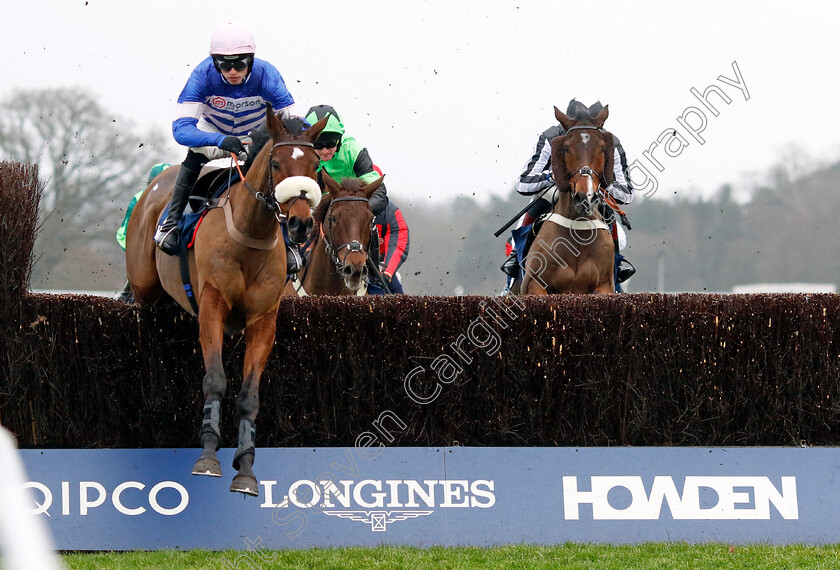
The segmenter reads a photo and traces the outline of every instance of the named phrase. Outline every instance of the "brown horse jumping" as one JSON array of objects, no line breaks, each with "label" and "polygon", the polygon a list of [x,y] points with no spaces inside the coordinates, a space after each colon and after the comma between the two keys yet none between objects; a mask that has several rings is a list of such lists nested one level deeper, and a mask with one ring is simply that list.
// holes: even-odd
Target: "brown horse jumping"
[{"label": "brown horse jumping", "polygon": [[[193,469],[193,475],[221,476],[221,468],[216,454],[221,442],[219,427],[221,401],[227,385],[222,356],[223,335],[244,332],[246,343],[242,387],[236,399],[240,418],[238,445],[232,464],[238,471],[229,490],[258,496],[258,485],[252,469],[255,456],[255,420],[258,411],[260,378],[274,342],[278,307],[285,282],[286,254],[279,222],[284,216],[293,241],[303,242],[312,225],[311,210],[319,202],[321,192],[315,178],[319,160],[312,143],[326,124],[326,118],[298,136],[291,134],[269,106],[266,113],[267,127],[272,139],[257,155],[244,180],[230,187],[227,203],[208,212],[198,229],[194,247],[189,253],[189,274],[198,304],[200,339],[206,371],[203,381],[205,401],[200,438],[203,450]],[[165,291],[187,311],[194,314],[183,286],[177,257],[166,255],[155,248],[152,238],[160,214],[169,201],[177,169],[169,168],[153,181],[138,202],[128,224],[126,244],[127,275],[136,301],[142,304],[156,304]]]},{"label": "brown horse jumping", "polygon": [[287,284],[285,295],[364,295],[366,291],[367,264],[371,230],[374,218],[369,206],[369,199],[382,183],[382,177],[366,185],[359,179],[347,178],[339,185],[324,171],[323,176],[329,195],[323,199],[315,214],[316,226],[315,240],[305,267],[297,281],[291,281]]},{"label": "brown horse jumping", "polygon": [[613,148],[612,135],[600,130],[608,116],[608,105],[594,118],[582,115],[571,118],[555,107],[555,116],[567,132],[551,141],[552,152],[551,163],[559,194],[558,200],[551,214],[546,217],[525,260],[525,269],[520,291],[529,294],[569,293],[610,293],[615,291],[614,274],[614,246],[610,229],[601,218],[597,206],[601,191],[607,184],[604,177],[613,173]]}]

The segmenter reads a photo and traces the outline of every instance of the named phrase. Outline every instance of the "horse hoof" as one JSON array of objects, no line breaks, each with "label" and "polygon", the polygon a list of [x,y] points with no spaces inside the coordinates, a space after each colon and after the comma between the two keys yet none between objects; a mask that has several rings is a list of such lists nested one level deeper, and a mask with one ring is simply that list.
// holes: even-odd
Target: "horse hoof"
[{"label": "horse hoof", "polygon": [[232,492],[239,492],[248,495],[255,496],[259,496],[257,482],[256,478],[251,476],[238,475],[234,477],[230,490]]},{"label": "horse hoof", "polygon": [[204,457],[198,459],[194,465],[192,472],[192,475],[199,475],[215,477],[221,477],[222,473],[219,460],[215,458],[202,458]]}]

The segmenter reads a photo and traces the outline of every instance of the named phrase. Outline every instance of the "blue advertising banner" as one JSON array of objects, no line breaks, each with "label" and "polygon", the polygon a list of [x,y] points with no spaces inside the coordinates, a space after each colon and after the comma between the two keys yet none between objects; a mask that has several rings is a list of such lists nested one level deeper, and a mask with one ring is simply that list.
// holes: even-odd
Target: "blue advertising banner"
[{"label": "blue advertising banner", "polygon": [[66,550],[240,549],[256,553],[263,549],[392,544],[417,545],[494,545],[514,543],[557,544],[567,542],[632,543],[654,541],[749,543],[840,543],[840,449],[823,448],[307,448],[257,449],[255,470],[260,480],[259,498],[230,493],[232,448],[219,451],[225,474],[221,479],[189,475],[198,449],[114,450],[23,450],[33,515],[46,518],[58,548]]}]

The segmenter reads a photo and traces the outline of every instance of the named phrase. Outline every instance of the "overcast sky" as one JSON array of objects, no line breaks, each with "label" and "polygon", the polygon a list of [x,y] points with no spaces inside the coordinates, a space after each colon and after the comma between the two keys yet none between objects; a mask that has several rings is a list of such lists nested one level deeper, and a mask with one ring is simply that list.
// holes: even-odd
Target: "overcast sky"
[{"label": "overcast sky", "polygon": [[[253,28],[258,56],[272,62],[282,73],[301,113],[313,104],[330,103],[342,114],[349,133],[367,146],[373,159],[387,174],[389,193],[402,207],[424,197],[440,200],[459,195],[507,194],[531,153],[538,134],[554,122],[553,105],[564,109],[573,96],[588,104],[598,99],[611,107],[606,126],[622,140],[640,186],[649,172],[657,184],[656,197],[712,193],[725,181],[745,189],[781,157],[790,145],[797,145],[818,161],[840,158],[840,138],[832,109],[839,89],[836,69],[838,4],[827,2],[558,2],[357,1],[353,2],[175,1],[33,0],[11,3],[0,23],[0,37],[6,62],[0,95],[6,97],[14,88],[81,87],[95,94],[104,108],[144,129],[153,127],[170,140],[174,103],[193,67],[207,55],[211,31],[221,20],[238,20]],[[715,84],[731,103],[710,92],[707,99],[717,116],[691,93],[692,87],[701,94]],[[173,143],[161,158],[181,162],[185,151]],[[679,133],[652,147],[664,131]],[[687,129],[705,129],[695,138]]]}]

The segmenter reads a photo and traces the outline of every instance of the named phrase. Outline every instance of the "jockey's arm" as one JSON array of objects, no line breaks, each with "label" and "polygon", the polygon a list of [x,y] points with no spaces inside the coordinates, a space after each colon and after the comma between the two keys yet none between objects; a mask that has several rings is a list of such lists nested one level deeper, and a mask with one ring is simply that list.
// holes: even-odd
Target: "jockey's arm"
[{"label": "jockey's arm", "polygon": [[172,129],[174,139],[181,145],[192,148],[196,147],[213,146],[218,147],[227,136],[218,132],[212,132],[204,131],[198,128],[198,120],[202,115],[204,111],[204,104],[199,102],[184,102],[178,104],[177,109],[178,116],[173,120]]},{"label": "jockey's arm", "polygon": [[202,62],[192,72],[178,97],[172,124],[173,137],[179,144],[188,147],[217,146],[224,140],[225,135],[219,132],[203,131],[197,127],[199,120],[208,113],[204,102],[208,96],[213,95],[209,90],[207,76],[206,64]]},{"label": "jockey's arm", "polygon": [[631,204],[634,195],[632,185],[626,175],[627,169],[627,163],[626,156],[619,140],[614,136],[614,181],[607,189],[611,196],[620,204]]},{"label": "jockey's arm", "polygon": [[[528,196],[533,195],[552,185],[553,181],[551,178],[551,147],[550,141],[556,134],[552,131],[556,128],[552,128],[542,133],[539,138],[531,158],[524,168],[516,184],[516,189],[520,194]],[[558,133],[560,129],[556,129]]]},{"label": "jockey's arm", "polygon": [[400,209],[393,206],[379,216],[380,219],[387,216],[387,220],[383,220],[388,224],[383,227],[385,234],[383,237],[387,240],[385,256],[383,262],[384,268],[384,272],[389,279],[393,277],[406,259],[409,251],[409,230],[404,218]]},{"label": "jockey's arm", "polygon": [[[357,156],[353,166],[353,171],[356,177],[361,179],[367,184],[376,180],[381,176],[373,169],[373,163],[366,148],[362,148]],[[386,187],[384,181],[374,193],[369,200],[370,208],[374,215],[377,215],[384,211],[388,204],[388,199]]]},{"label": "jockey's arm", "polygon": [[296,114],[295,103],[294,99],[288,90],[282,76],[276,68],[271,64],[267,62],[263,62],[263,73],[261,87],[262,92],[261,95],[264,100],[272,105],[273,110],[277,116],[286,119]]},{"label": "jockey's arm", "polygon": [[275,114],[282,119],[288,119],[294,117],[299,117],[296,108],[296,104],[292,102],[292,104],[275,111]]}]

